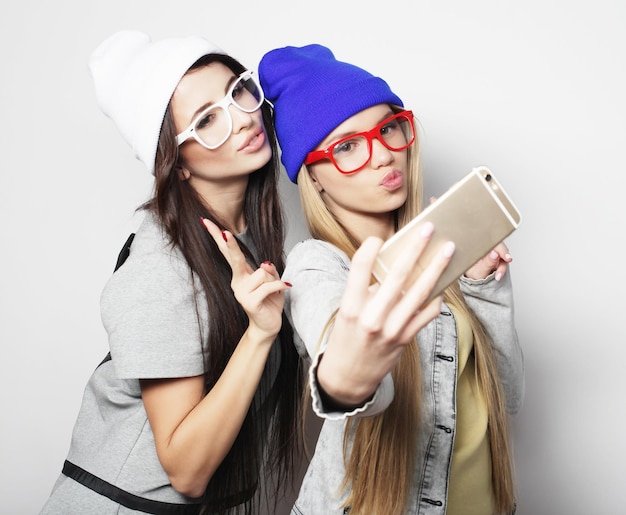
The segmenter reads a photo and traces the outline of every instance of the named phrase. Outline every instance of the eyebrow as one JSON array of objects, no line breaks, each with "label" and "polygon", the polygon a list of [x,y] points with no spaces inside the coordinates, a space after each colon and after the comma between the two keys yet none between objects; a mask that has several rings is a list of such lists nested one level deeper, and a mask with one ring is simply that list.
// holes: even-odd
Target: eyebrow
[{"label": "eyebrow", "polygon": [[[353,135],[362,133],[367,132],[373,128],[368,129],[359,131],[347,131],[334,136],[325,138],[319,145],[325,148],[335,142]],[[378,120],[374,126],[376,126],[386,119],[395,114],[390,108],[389,111]]]},{"label": "eyebrow", "polygon": [[[190,123],[201,113],[208,108],[215,104],[216,102],[209,101],[202,105],[198,107],[198,109],[193,113],[189,122]],[[221,101],[225,97],[229,90],[232,85],[239,77],[238,75],[232,75],[230,79],[226,82],[224,93],[224,97],[220,98],[217,102]]]}]

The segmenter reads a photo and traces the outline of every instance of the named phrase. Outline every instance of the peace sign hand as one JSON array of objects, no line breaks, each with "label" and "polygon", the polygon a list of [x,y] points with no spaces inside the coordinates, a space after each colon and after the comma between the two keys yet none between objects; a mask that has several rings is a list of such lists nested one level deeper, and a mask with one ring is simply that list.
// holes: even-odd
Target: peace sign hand
[{"label": "peace sign hand", "polygon": [[256,271],[249,265],[234,236],[229,231],[223,231],[210,220],[203,217],[202,221],[230,266],[232,271],[231,287],[237,300],[248,316],[251,330],[256,330],[261,338],[268,338],[272,341],[281,328],[282,322],[282,312],[285,298],[282,292],[292,285],[282,281],[274,265],[269,262],[263,262]]}]

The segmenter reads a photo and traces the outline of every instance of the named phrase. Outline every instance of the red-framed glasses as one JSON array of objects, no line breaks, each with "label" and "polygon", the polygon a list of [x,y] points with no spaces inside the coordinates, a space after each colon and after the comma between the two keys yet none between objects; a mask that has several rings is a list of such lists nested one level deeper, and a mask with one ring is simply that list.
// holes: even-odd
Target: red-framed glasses
[{"label": "red-framed glasses", "polygon": [[412,111],[404,110],[391,116],[384,120],[371,130],[354,134],[341,139],[331,144],[325,149],[310,152],[306,157],[304,163],[308,165],[324,159],[330,159],[339,172],[343,174],[355,173],[365,167],[372,157],[372,140],[377,139],[389,150],[398,151],[408,148],[415,139],[415,130]]}]

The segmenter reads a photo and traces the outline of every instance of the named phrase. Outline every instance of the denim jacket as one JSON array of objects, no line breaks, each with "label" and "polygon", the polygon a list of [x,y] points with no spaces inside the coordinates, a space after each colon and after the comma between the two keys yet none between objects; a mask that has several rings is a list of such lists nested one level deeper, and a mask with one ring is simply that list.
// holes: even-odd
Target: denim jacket
[{"label": "denim jacket", "polygon": [[[326,322],[337,308],[345,287],[351,260],[333,245],[317,240],[310,239],[299,243],[290,251],[283,279],[294,284],[287,294],[286,313],[294,327],[296,345],[300,353],[312,359],[309,375],[314,410],[324,421],[312,459],[291,513],[309,515],[328,515],[345,513],[341,506],[346,494],[340,495],[338,490],[344,476],[343,437],[347,417],[371,416],[381,412],[391,403],[394,393],[392,377],[388,374],[382,381],[372,399],[362,406],[350,412],[327,412],[322,404],[315,378],[315,370],[325,346],[322,335]],[[444,303],[440,315],[423,328],[418,337],[422,367],[424,409],[420,439],[420,455],[417,460],[408,513],[424,515],[445,515],[456,420],[457,332],[455,317]],[[495,281],[492,275],[482,280],[460,279],[462,291],[469,305],[483,323],[495,346],[497,363],[505,394],[507,411],[513,415],[520,409],[524,393],[523,358],[515,328],[510,270],[501,281]]]}]

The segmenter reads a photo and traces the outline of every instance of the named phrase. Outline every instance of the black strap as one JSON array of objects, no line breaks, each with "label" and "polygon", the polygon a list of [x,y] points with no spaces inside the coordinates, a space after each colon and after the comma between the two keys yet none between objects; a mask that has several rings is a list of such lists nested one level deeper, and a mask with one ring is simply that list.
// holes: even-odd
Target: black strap
[{"label": "black strap", "polygon": [[117,261],[115,267],[115,272],[125,261],[130,253],[130,247],[135,236],[135,233],[131,233],[127,239],[118,255]]},{"label": "black strap", "polygon": [[[124,244],[118,255],[118,256],[114,271],[117,271],[124,263],[128,257],[130,253],[130,248],[133,240],[135,236],[135,233],[131,233]],[[107,362],[111,360],[111,356],[110,351],[101,362],[98,367]]]},{"label": "black strap", "polygon": [[104,359],[101,361],[97,368],[104,364],[112,359],[111,357],[111,353],[109,352],[108,352]]},{"label": "black strap", "polygon": [[128,508],[146,513],[157,515],[198,515],[202,506],[198,504],[179,504],[163,502],[140,497],[123,490],[112,484],[107,482],[72,463],[66,460],[62,469],[63,474],[95,492],[108,498],[115,502]]}]

